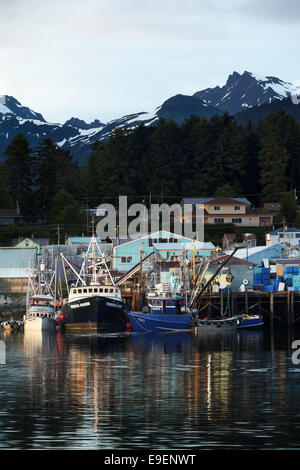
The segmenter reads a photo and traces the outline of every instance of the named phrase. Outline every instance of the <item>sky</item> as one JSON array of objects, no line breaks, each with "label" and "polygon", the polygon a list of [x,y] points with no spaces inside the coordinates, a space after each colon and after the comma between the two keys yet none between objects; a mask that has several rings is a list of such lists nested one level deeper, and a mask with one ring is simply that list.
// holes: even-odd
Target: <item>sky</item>
[{"label": "sky", "polygon": [[24,105],[41,113],[48,122],[63,122],[74,116],[89,122],[95,119],[106,122],[134,112],[152,111],[167,99],[179,93],[189,95],[208,87],[223,86],[229,74],[235,71],[241,73],[246,70],[261,75],[271,75],[292,82],[300,79],[298,56],[300,41],[299,27],[300,19],[300,0],[50,0],[0,0],[0,94],[12,95]]}]

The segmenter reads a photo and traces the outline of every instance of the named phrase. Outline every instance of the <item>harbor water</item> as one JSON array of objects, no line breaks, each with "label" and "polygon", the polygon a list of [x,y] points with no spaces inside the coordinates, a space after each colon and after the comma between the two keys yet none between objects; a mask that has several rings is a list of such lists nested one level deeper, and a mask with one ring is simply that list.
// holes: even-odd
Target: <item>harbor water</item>
[{"label": "harbor water", "polygon": [[61,333],[9,332],[2,330],[0,334],[2,357],[0,364],[0,449],[49,450],[67,450],[142,449],[147,450],[172,449],[197,450],[210,449],[300,449],[300,415],[299,404],[300,382],[300,366],[292,362],[292,339],[298,339],[295,332],[293,337],[286,332],[272,336],[265,331],[204,332],[166,333],[160,334],[126,333],[98,335],[69,335]]}]

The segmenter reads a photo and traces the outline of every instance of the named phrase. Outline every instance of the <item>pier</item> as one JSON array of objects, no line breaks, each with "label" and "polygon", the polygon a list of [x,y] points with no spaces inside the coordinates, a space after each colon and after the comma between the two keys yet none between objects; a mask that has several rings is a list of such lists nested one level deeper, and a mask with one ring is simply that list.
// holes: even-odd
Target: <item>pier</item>
[{"label": "pier", "polygon": [[211,318],[218,315],[225,315],[258,314],[263,316],[265,323],[271,326],[283,326],[287,327],[300,326],[300,291],[267,292],[263,291],[246,291],[244,292],[235,291],[223,292],[207,292],[203,293],[199,310],[200,317],[206,317]]}]

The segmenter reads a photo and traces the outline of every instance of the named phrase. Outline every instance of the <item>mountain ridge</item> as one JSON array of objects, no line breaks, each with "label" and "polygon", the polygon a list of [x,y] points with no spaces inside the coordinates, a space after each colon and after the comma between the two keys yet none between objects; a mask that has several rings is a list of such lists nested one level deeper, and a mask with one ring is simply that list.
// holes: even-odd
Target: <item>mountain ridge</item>
[{"label": "mountain ridge", "polygon": [[0,155],[2,155],[10,142],[17,134],[22,133],[26,136],[32,148],[38,145],[43,138],[49,137],[62,148],[70,150],[80,164],[84,163],[90,152],[90,145],[94,142],[107,140],[112,132],[117,128],[125,128],[132,129],[140,124],[153,125],[161,118],[174,120],[179,124],[192,115],[207,118],[227,112],[235,117],[236,121],[245,125],[250,118],[254,123],[261,119],[265,119],[267,115],[282,108],[300,121],[300,107],[295,106],[289,96],[298,90],[293,84],[272,76],[262,77],[246,71],[241,74],[235,71],[227,77],[225,85],[198,91],[191,95],[178,94],[169,98],[151,112],[139,112],[123,116],[105,123],[97,119],[89,123],[77,117],[72,117],[62,124],[46,122],[42,115],[24,106],[12,96],[0,95]]}]

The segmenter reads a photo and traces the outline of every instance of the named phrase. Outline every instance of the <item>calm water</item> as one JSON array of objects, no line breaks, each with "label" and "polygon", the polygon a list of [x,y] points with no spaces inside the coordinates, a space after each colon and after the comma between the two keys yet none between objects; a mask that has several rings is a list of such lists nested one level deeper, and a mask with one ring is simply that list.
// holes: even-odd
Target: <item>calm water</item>
[{"label": "calm water", "polygon": [[154,335],[150,334],[128,334],[67,336],[59,332],[48,335],[14,332],[8,335],[2,331],[0,338],[6,344],[6,364],[0,365],[0,449],[187,449],[300,449],[300,366],[293,366],[291,359],[291,338],[285,333],[279,338],[271,338],[262,332],[245,332],[202,336],[192,333]]}]

